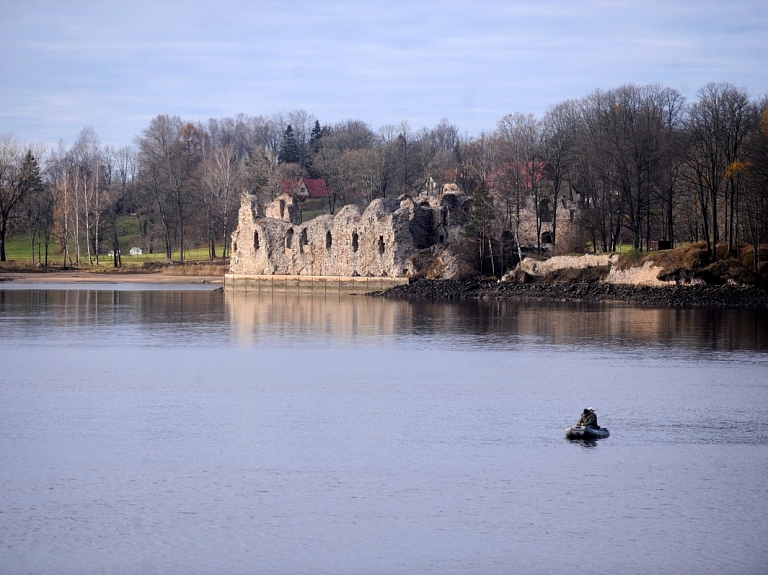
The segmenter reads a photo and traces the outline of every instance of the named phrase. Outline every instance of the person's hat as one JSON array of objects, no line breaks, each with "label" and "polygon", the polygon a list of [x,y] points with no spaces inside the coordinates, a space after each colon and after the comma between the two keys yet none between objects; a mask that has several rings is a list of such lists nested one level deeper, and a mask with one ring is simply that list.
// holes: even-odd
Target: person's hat
[{"label": "person's hat", "polygon": [[596,410],[592,407],[587,408],[591,411],[595,411]]}]

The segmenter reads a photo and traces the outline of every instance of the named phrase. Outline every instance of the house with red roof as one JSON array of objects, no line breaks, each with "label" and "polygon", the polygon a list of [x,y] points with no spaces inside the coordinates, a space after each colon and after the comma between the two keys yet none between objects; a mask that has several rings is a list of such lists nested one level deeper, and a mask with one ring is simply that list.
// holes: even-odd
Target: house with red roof
[{"label": "house with red roof", "polygon": [[281,186],[282,192],[301,200],[320,198],[327,198],[329,195],[325,180],[318,178],[301,178],[297,180],[286,179],[281,182]]}]

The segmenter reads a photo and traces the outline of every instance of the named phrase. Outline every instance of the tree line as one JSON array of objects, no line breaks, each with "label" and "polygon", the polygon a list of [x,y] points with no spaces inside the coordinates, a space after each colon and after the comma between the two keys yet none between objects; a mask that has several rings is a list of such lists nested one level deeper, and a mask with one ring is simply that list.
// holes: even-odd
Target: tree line
[{"label": "tree line", "polygon": [[768,99],[751,100],[746,91],[724,83],[703,86],[691,104],[678,91],[659,85],[626,85],[555,104],[541,118],[517,112],[500,118],[493,130],[468,137],[446,119],[433,127],[414,130],[406,121],[374,130],[362,120],[353,119],[325,125],[304,110],[264,117],[247,115],[190,123],[176,116],[158,115],[135,139],[132,147],[103,146],[93,128],[84,128],[72,146],[45,151],[41,146],[25,146],[8,135],[0,138],[0,260],[4,261],[6,237],[27,233],[32,257],[46,265],[55,253],[66,265],[100,262],[108,252],[114,266],[121,266],[120,223],[134,217],[141,249],[183,259],[190,246],[207,246],[210,259],[228,256],[242,191],[256,195],[263,206],[284,191],[283,181],[322,177],[330,190],[325,210],[331,214],[341,205],[442,189],[451,183],[474,198],[472,234],[499,241],[505,233],[516,237],[522,217],[533,215],[538,231],[544,221],[552,223],[550,242],[557,248],[557,211],[564,198],[578,202],[584,243],[596,251],[614,251],[622,241],[646,250],[653,239],[667,242],[704,241],[715,260],[717,244],[726,244],[731,252],[748,243],[755,250],[768,231]]}]

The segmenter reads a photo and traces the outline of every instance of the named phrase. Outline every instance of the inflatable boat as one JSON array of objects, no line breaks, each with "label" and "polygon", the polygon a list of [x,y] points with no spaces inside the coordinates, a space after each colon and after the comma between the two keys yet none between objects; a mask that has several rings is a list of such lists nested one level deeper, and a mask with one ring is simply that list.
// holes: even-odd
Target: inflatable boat
[{"label": "inflatable boat", "polygon": [[566,438],[573,439],[599,439],[608,437],[610,434],[608,428],[597,428],[578,425],[574,425],[566,428],[565,433]]}]

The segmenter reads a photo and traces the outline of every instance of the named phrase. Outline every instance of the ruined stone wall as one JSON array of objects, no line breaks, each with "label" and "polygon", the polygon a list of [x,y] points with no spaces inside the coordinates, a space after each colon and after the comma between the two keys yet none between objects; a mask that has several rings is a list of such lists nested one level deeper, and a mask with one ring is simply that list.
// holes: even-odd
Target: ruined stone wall
[{"label": "ruined stone wall", "polygon": [[[282,195],[265,208],[263,217],[258,214],[254,196],[244,196],[239,213],[237,229],[233,235],[233,249],[230,268],[231,274],[258,275],[409,277],[418,274],[411,256],[418,251],[441,244],[451,244],[460,240],[462,231],[471,219],[471,200],[461,192],[440,194],[423,194],[415,198],[404,196],[399,199],[376,199],[363,212],[355,205],[345,206],[334,215],[323,215],[301,224],[300,208],[289,195]],[[557,247],[543,239],[541,245],[553,254],[555,246],[561,253],[581,247],[581,229],[577,202],[564,199],[557,213]],[[537,241],[534,207],[530,198],[521,211],[520,242],[525,247],[536,247]],[[542,223],[542,235],[552,232],[552,221]]]},{"label": "ruined stone wall", "polygon": [[294,198],[287,194],[281,194],[265,208],[264,215],[267,218],[276,219],[298,224],[301,220],[301,211],[299,206]]},{"label": "ruined stone wall", "polygon": [[[555,217],[554,207],[550,201],[550,221],[542,221],[541,226],[541,246],[554,255],[581,250],[583,246],[581,215],[581,209],[576,201],[561,198],[556,215],[557,221],[556,238],[556,244],[552,245],[551,241],[546,241],[552,234]],[[520,211],[520,221],[519,236],[520,242],[523,247],[533,248],[537,246],[536,212],[534,207],[532,198],[527,198]]]},{"label": "ruined stone wall", "polygon": [[280,197],[264,210],[267,217],[257,217],[252,196],[244,196],[239,213],[237,229],[233,235],[233,251],[230,268],[232,274],[255,275],[367,276],[380,277],[399,277],[412,275],[413,269],[407,258],[417,249],[430,246],[451,236],[458,237],[459,230],[449,224],[448,209],[437,200],[418,203],[410,198],[374,200],[362,213],[356,205],[344,206],[335,216],[323,215],[301,224],[292,215],[290,197]]}]

